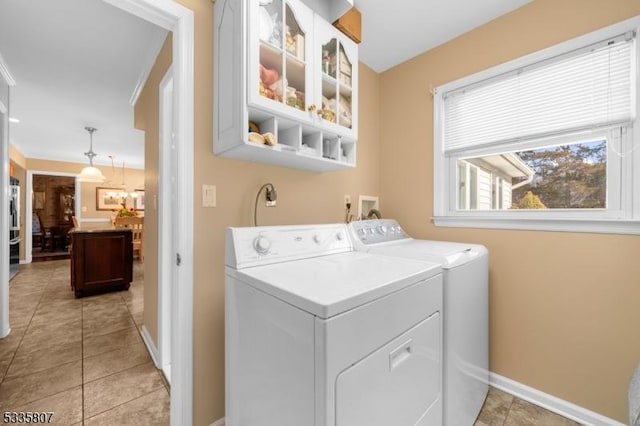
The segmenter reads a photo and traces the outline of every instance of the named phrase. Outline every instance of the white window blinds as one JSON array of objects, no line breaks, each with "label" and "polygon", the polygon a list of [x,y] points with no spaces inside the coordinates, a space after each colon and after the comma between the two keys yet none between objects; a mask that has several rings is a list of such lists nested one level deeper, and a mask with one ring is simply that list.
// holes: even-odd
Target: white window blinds
[{"label": "white window blinds", "polygon": [[635,34],[629,33],[565,55],[557,57],[444,94],[444,151],[449,152],[513,141],[533,139],[550,135],[629,122],[634,118],[633,102],[634,42]]}]

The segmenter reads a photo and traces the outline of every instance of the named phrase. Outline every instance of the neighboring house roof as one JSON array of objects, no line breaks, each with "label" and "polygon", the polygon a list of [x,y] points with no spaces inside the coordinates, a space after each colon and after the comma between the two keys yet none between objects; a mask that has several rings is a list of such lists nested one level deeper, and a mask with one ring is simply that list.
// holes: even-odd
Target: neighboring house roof
[{"label": "neighboring house roof", "polygon": [[467,159],[466,161],[486,170],[501,173],[512,178],[519,177],[525,177],[529,179],[533,177],[536,171],[529,167],[516,153],[507,153],[488,156],[484,156],[480,158]]}]

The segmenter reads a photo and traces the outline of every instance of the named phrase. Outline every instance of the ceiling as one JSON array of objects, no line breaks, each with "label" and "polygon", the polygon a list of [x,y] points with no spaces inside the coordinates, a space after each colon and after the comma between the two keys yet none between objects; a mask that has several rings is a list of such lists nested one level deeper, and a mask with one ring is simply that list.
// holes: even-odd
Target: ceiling
[{"label": "ceiling", "polygon": [[[85,153],[89,146],[89,135],[83,127],[92,126],[98,129],[93,138],[93,149],[98,155],[94,160],[95,164],[111,165],[110,155],[115,156],[116,165],[138,168],[144,168],[144,133],[133,128],[133,108],[130,101],[153,62],[166,36],[167,31],[98,0],[1,0],[0,5],[0,56],[17,83],[11,90],[11,116],[21,121],[10,125],[10,141],[27,157],[86,163]],[[355,5],[362,13],[362,42],[359,47],[359,59],[379,73],[394,66],[525,4],[531,0],[396,0],[392,3],[379,0],[355,0]]]},{"label": "ceiling", "polygon": [[98,154],[93,163],[111,165],[110,155],[114,155],[116,164],[137,168],[144,168],[144,133],[133,128],[133,108],[129,102],[140,80],[150,68],[167,34],[165,30],[98,0],[3,0],[0,4],[0,54],[16,83],[11,89],[10,116],[19,119],[20,123],[10,123],[10,140],[26,157],[88,163],[84,153],[89,150],[90,135],[83,127],[90,126],[98,129],[93,136],[93,150]]},{"label": "ceiling", "polygon": [[377,72],[382,72],[488,22],[522,6],[532,0],[395,0],[391,2],[379,0],[355,0],[355,5],[362,14],[362,42],[359,46],[359,59]]}]

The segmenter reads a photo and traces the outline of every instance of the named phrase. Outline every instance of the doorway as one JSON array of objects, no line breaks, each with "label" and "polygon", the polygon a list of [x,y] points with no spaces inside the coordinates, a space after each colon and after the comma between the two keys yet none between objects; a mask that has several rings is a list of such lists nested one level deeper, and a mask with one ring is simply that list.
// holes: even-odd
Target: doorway
[{"label": "doorway", "polygon": [[[34,253],[43,259],[52,260],[68,259],[68,242],[66,238],[72,226],[72,220],[69,215],[79,216],[78,211],[78,206],[80,202],[80,186],[75,174],[51,171],[27,170],[26,181],[26,194],[34,194],[25,198],[25,230],[24,234],[25,252],[25,264],[34,261]],[[34,227],[37,221],[40,228],[40,235],[34,235]],[[64,200],[63,211],[60,215],[60,195]],[[65,214],[70,222],[64,223]],[[72,200],[72,205],[67,204]],[[52,236],[56,234],[55,240]],[[47,208],[47,198],[49,199]]]},{"label": "doorway", "polygon": [[[180,262],[172,262],[173,275],[177,280],[171,285],[176,294],[173,321],[175,339],[171,340],[171,425],[192,425],[193,341],[193,324],[192,313],[193,299],[193,184],[194,107],[193,102],[194,72],[193,68],[194,28],[193,12],[172,0],[104,0],[110,4],[168,30],[173,33],[173,48],[174,80],[173,102],[175,114],[174,139],[178,155],[176,161],[176,192],[177,202],[172,205],[172,221],[177,231],[172,240],[172,259],[180,259]],[[8,301],[8,267],[8,247],[0,250],[3,274],[0,289],[0,330],[3,336],[9,333]],[[0,183],[8,188],[8,117],[2,117],[4,125],[0,159],[5,166]],[[1,216],[3,225],[0,237],[8,237],[8,206],[4,196],[0,206],[4,212]],[[163,193],[168,182],[162,178],[159,193]],[[26,208],[27,224],[31,219],[31,205]],[[157,209],[157,199],[151,199],[146,202]],[[5,114],[9,108],[4,108]]]},{"label": "doorway", "polygon": [[[10,334],[9,315],[9,243],[0,245],[0,272],[1,276],[0,289],[0,339]],[[9,157],[8,149],[9,141],[9,115],[8,106],[3,103],[0,98],[0,147],[1,157],[0,159],[5,166],[0,175],[0,183],[6,190],[5,194],[8,195],[9,185],[9,169],[8,171]],[[9,230],[9,201],[8,196],[0,197],[0,208],[3,213],[0,216],[0,240],[8,242],[10,237]],[[7,79],[4,73],[0,73],[0,77]]]},{"label": "doorway", "polygon": [[172,335],[174,331],[171,325],[175,314],[173,300],[176,300],[176,288],[171,283],[177,283],[176,268],[172,268],[172,247],[174,237],[177,233],[177,221],[173,219],[171,206],[178,202],[177,197],[177,174],[178,154],[174,138],[174,126],[175,112],[173,106],[174,89],[173,72],[173,67],[169,67],[160,84],[159,109],[159,136],[161,147],[159,154],[159,163],[161,185],[162,191],[159,198],[159,227],[161,231],[159,235],[159,252],[160,265],[158,277],[158,335],[159,363],[167,381],[171,384],[171,343],[174,339]]},{"label": "doorway", "polygon": [[[172,326],[170,379],[171,383],[171,425],[191,425],[193,414],[193,247],[194,230],[192,205],[193,205],[194,100],[194,18],[192,10],[188,9],[172,0],[104,0],[108,3],[168,30],[173,33],[173,85],[172,102],[174,114],[173,140],[177,156],[175,162],[175,193],[176,201],[170,208],[172,227],[177,231],[172,236],[170,249],[164,247],[167,242],[161,241],[158,251],[170,250],[171,275],[176,280],[170,284],[175,295],[173,306]],[[170,184],[163,170],[159,177],[159,194],[164,194],[170,191]],[[165,148],[166,138],[159,140],[161,153]],[[158,229],[159,236],[165,237],[165,228]],[[157,209],[157,200],[150,201]]]},{"label": "doorway", "polygon": [[69,259],[69,232],[73,227],[73,217],[76,216],[75,209],[75,197],[76,177],[67,175],[31,174],[31,183],[32,191],[27,191],[32,195],[32,216],[31,225],[31,255],[32,261],[44,261]]}]

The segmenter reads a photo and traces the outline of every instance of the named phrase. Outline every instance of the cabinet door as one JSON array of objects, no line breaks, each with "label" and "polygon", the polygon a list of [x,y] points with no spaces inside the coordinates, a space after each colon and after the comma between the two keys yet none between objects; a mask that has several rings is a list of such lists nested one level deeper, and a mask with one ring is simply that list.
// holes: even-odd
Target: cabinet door
[{"label": "cabinet door", "polygon": [[275,112],[298,120],[309,121],[311,116],[307,111],[308,102],[312,97],[313,81],[312,70],[309,64],[312,57],[313,13],[310,9],[298,0],[249,0],[249,6],[248,75],[248,99],[249,105]]},{"label": "cabinet door", "polygon": [[74,214],[74,206],[75,208],[74,198],[75,198],[73,193],[61,192],[59,196],[59,201],[58,220],[59,224],[67,224],[71,222]]},{"label": "cabinet door", "polygon": [[357,104],[358,62],[357,45],[333,26],[319,17],[315,21],[315,30],[314,37],[315,41],[314,62],[316,68],[314,73],[316,97],[315,102],[316,107],[321,110],[319,114],[321,118],[322,126],[331,132],[353,139],[357,138]]}]

